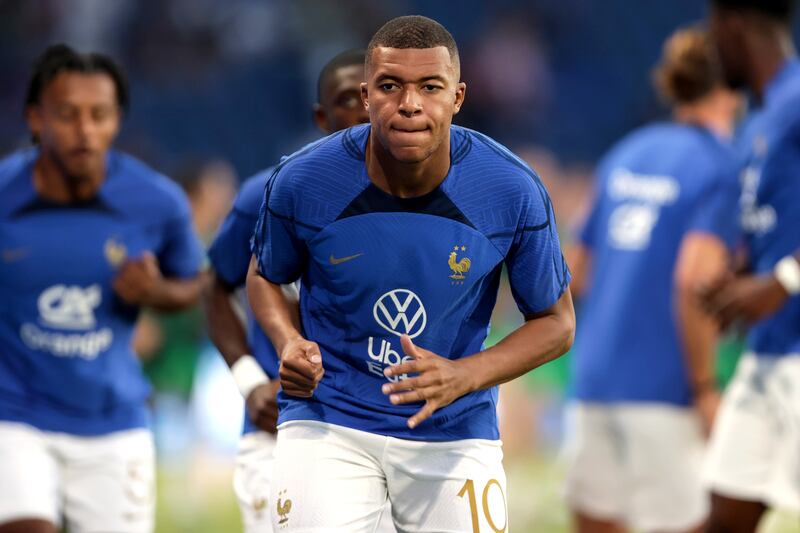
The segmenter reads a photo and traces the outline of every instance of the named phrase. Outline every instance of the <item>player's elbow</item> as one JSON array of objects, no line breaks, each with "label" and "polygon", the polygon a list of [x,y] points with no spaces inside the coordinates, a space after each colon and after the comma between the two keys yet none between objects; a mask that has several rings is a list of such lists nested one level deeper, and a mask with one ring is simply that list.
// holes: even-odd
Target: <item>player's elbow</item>
[{"label": "player's elbow", "polygon": [[573,345],[575,336],[576,326],[576,321],[574,311],[570,305],[570,311],[572,312],[567,313],[560,317],[560,336],[561,342],[558,351],[558,356],[562,355],[569,351]]}]

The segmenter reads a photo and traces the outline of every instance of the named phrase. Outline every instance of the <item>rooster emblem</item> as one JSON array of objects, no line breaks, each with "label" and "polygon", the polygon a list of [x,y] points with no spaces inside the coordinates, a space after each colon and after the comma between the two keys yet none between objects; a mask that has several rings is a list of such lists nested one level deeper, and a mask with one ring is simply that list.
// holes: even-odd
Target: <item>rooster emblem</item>
[{"label": "rooster emblem", "polygon": [[459,250],[463,251],[467,250],[465,246],[455,246],[453,251],[449,255],[448,264],[453,273],[449,277],[455,280],[460,280],[464,279],[464,275],[469,271],[471,264],[470,259],[465,257],[459,260],[457,258],[457,254]]},{"label": "rooster emblem", "polygon": [[288,516],[291,510],[292,506],[292,502],[289,498],[284,502],[282,502],[282,498],[280,496],[287,491],[282,491],[279,493],[279,497],[277,501],[276,510],[280,518],[278,524],[285,524],[288,520]]}]

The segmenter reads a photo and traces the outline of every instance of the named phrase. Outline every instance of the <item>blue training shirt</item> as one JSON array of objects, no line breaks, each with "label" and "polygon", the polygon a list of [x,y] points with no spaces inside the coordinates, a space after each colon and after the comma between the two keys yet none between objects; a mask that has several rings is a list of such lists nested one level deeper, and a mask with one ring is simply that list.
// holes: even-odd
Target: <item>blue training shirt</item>
[{"label": "blue training shirt", "polygon": [[[741,136],[742,171],[740,176],[742,192],[740,202],[742,214],[741,221],[746,241],[751,269],[758,274],[770,273],[780,259],[800,249],[800,126],[800,62],[796,59],[787,62],[767,86],[762,106],[754,112]],[[800,353],[800,296],[792,296],[778,312],[754,325],[749,334],[748,341],[749,348],[761,356],[778,356],[790,353]]]},{"label": "blue training shirt", "polygon": [[597,170],[597,188],[594,203],[580,236],[591,257],[586,296],[581,307],[573,363],[573,392],[579,400],[598,403],[633,401],[688,405],[691,400],[688,371],[676,321],[673,278],[678,252],[684,236],[690,232],[712,233],[731,246],[736,238],[736,212],[738,192],[733,154],[713,133],[698,126],[673,123],[660,123],[641,128],[620,141],[601,162]]},{"label": "blue training shirt", "polygon": [[[245,283],[251,257],[251,239],[259,214],[260,207],[264,197],[265,185],[274,171],[274,166],[254,175],[245,181],[234,202],[233,207],[222,224],[218,233],[208,251],[211,264],[221,280],[232,288],[242,287]],[[278,376],[279,358],[269,339],[261,329],[248,306],[247,311],[247,338],[252,354],[270,378],[275,380]],[[246,412],[242,429],[244,433],[258,430]]]},{"label": "blue training shirt", "polygon": [[139,309],[122,303],[111,287],[114,278],[126,258],[135,258],[145,251],[153,251],[166,277],[188,278],[197,275],[203,252],[193,232],[188,202],[178,186],[131,157],[113,151],[108,155],[106,178],[94,200],[78,204],[60,205],[41,198],[32,185],[32,169],[39,151],[29,149],[0,160],[0,393],[0,420],[26,423],[43,430],[82,435],[96,435],[148,425],[145,401],[150,391],[130,342]]},{"label": "blue training shirt", "polygon": [[326,137],[285,160],[270,183],[253,240],[261,274],[273,283],[284,284],[301,278],[300,307],[305,337],[320,344],[325,375],[311,399],[301,399],[280,393],[280,423],[295,420],[320,421],[404,439],[446,441],[472,438],[497,439],[496,387],[469,394],[440,409],[414,429],[407,428],[407,421],[423,404],[392,405],[381,391],[384,368],[404,361],[399,335],[408,334],[418,346],[455,360],[481,351],[495,301],[503,262],[507,265],[514,298],[523,314],[528,316],[552,307],[569,284],[569,274],[561,253],[551,202],[537,175],[522,161],[485,135],[455,126],[451,128],[451,167],[443,182],[431,192],[421,197],[402,199],[384,192],[370,182],[364,159],[370,125],[360,125]]}]

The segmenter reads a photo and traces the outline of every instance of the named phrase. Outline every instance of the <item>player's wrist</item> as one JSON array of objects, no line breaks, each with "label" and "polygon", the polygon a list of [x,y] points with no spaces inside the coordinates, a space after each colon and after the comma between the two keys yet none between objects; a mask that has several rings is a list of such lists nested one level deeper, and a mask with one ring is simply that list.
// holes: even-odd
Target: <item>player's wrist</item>
[{"label": "player's wrist", "polygon": [[777,262],[773,270],[773,275],[776,280],[789,296],[800,294],[800,262],[792,255],[787,255]]},{"label": "player's wrist", "polygon": [[231,371],[234,381],[242,396],[246,400],[255,388],[269,383],[270,379],[261,366],[252,355],[244,354],[231,366]]}]

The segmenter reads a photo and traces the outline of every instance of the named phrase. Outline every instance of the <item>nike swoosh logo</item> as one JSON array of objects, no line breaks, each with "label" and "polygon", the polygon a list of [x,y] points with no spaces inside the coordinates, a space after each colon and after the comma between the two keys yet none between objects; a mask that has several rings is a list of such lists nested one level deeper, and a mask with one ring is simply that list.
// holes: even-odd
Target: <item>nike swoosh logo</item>
[{"label": "nike swoosh logo", "polygon": [[331,265],[337,265],[346,262],[364,255],[363,253],[356,254],[340,258],[335,258],[333,254],[330,255],[329,260]]},{"label": "nike swoosh logo", "polygon": [[29,252],[29,248],[20,248],[16,249],[4,249],[2,252],[2,257],[3,261],[8,263],[20,260],[27,256]]}]

